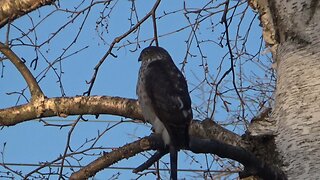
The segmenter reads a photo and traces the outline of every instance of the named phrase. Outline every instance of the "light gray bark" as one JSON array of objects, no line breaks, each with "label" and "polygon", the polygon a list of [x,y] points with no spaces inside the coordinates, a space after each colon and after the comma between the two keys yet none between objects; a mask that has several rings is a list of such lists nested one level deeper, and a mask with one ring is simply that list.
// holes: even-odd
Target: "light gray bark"
[{"label": "light gray bark", "polygon": [[[282,162],[281,166],[289,179],[319,179],[320,155],[320,71],[320,50],[319,46],[320,32],[320,27],[318,22],[320,18],[319,9],[319,0],[306,1],[296,0],[287,1],[277,0],[252,0],[248,3],[255,9],[259,11],[264,33],[264,38],[267,44],[270,48],[275,62],[274,67],[277,72],[277,86],[275,96],[275,105],[273,109],[270,125],[276,127],[264,127],[267,129],[274,129],[276,150],[278,152]],[[263,130],[258,131],[263,133]]]},{"label": "light gray bark", "polygon": [[273,55],[275,61],[277,73],[277,87],[275,95],[275,105],[272,117],[276,122],[276,135],[275,140],[276,146],[283,164],[282,169],[286,172],[288,179],[319,179],[320,155],[320,57],[320,50],[319,46],[320,32],[320,26],[318,22],[320,18],[319,9],[319,4],[317,0],[308,1],[294,0],[289,1],[275,0],[269,0],[267,5],[270,11],[272,20],[276,34],[274,38],[277,45]]},{"label": "light gray bark", "polygon": [[274,116],[277,121],[278,129],[278,136],[276,136],[276,144],[284,163],[284,169],[287,173],[289,179],[315,179],[319,178],[320,156],[320,70],[320,53],[315,51],[319,51],[319,45],[313,44],[301,49],[289,50],[284,48],[293,45],[284,44],[278,48],[278,56],[279,60],[278,65],[278,78]]}]

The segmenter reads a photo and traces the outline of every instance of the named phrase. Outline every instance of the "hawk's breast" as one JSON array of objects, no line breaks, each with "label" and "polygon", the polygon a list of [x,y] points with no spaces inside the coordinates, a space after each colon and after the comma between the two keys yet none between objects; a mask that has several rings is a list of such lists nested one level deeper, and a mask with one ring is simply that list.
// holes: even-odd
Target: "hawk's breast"
[{"label": "hawk's breast", "polygon": [[143,116],[145,120],[152,124],[152,126],[156,134],[161,134],[164,141],[166,145],[170,145],[170,137],[168,132],[163,124],[159,119],[156,114],[152,106],[151,100],[146,91],[145,84],[145,76],[147,73],[143,71],[147,71],[147,65],[143,66],[142,65],[139,72],[138,85],[136,91],[138,98],[139,105],[142,111]]}]

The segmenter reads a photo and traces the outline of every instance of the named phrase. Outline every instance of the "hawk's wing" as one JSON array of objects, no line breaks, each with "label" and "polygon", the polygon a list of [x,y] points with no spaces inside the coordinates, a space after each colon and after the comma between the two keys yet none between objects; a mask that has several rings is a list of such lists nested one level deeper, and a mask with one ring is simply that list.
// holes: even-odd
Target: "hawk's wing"
[{"label": "hawk's wing", "polygon": [[166,128],[169,134],[170,138],[172,142],[175,146],[185,146],[188,141],[188,127],[192,117],[191,102],[185,78],[179,70],[172,61],[165,61],[160,60],[151,62],[148,66],[148,70],[145,75],[145,84],[146,92],[149,97],[151,101],[152,106],[157,116]]}]

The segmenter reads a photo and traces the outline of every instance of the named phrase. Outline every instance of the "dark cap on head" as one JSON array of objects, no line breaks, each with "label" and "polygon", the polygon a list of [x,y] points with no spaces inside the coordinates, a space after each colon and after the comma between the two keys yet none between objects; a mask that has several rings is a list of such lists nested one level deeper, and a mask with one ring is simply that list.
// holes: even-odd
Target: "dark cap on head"
[{"label": "dark cap on head", "polygon": [[148,61],[164,59],[171,59],[171,57],[167,51],[164,48],[155,46],[150,46],[148,47],[147,47],[141,51],[138,61],[143,61],[147,60]]}]

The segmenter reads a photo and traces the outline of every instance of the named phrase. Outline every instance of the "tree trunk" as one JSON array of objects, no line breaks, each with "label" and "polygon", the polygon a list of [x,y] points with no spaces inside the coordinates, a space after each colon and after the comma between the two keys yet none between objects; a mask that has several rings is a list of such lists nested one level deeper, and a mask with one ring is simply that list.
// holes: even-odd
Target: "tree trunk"
[{"label": "tree trunk", "polygon": [[319,21],[320,17],[319,4],[317,0],[305,1],[307,0],[293,0],[289,1],[277,0],[259,1],[253,1],[255,8],[259,10],[260,14],[269,13],[268,20],[261,18],[264,29],[264,36],[273,39],[268,42],[271,48],[275,62],[275,68],[277,72],[277,86],[275,96],[275,104],[272,118],[275,122],[276,126],[276,133],[275,142],[280,158],[282,162],[281,166],[287,175],[288,179],[319,179],[320,155],[320,47],[319,49],[320,28]]},{"label": "tree trunk", "polygon": [[319,177],[320,157],[320,96],[320,83],[319,79],[320,75],[320,53],[315,51],[316,49],[314,45],[289,51],[286,46],[292,46],[287,44],[284,44],[279,47],[278,52],[279,63],[278,66],[278,78],[275,109],[273,117],[277,120],[277,128],[276,144],[279,152],[283,159],[283,166],[289,179],[302,179],[314,177],[314,178]]}]

